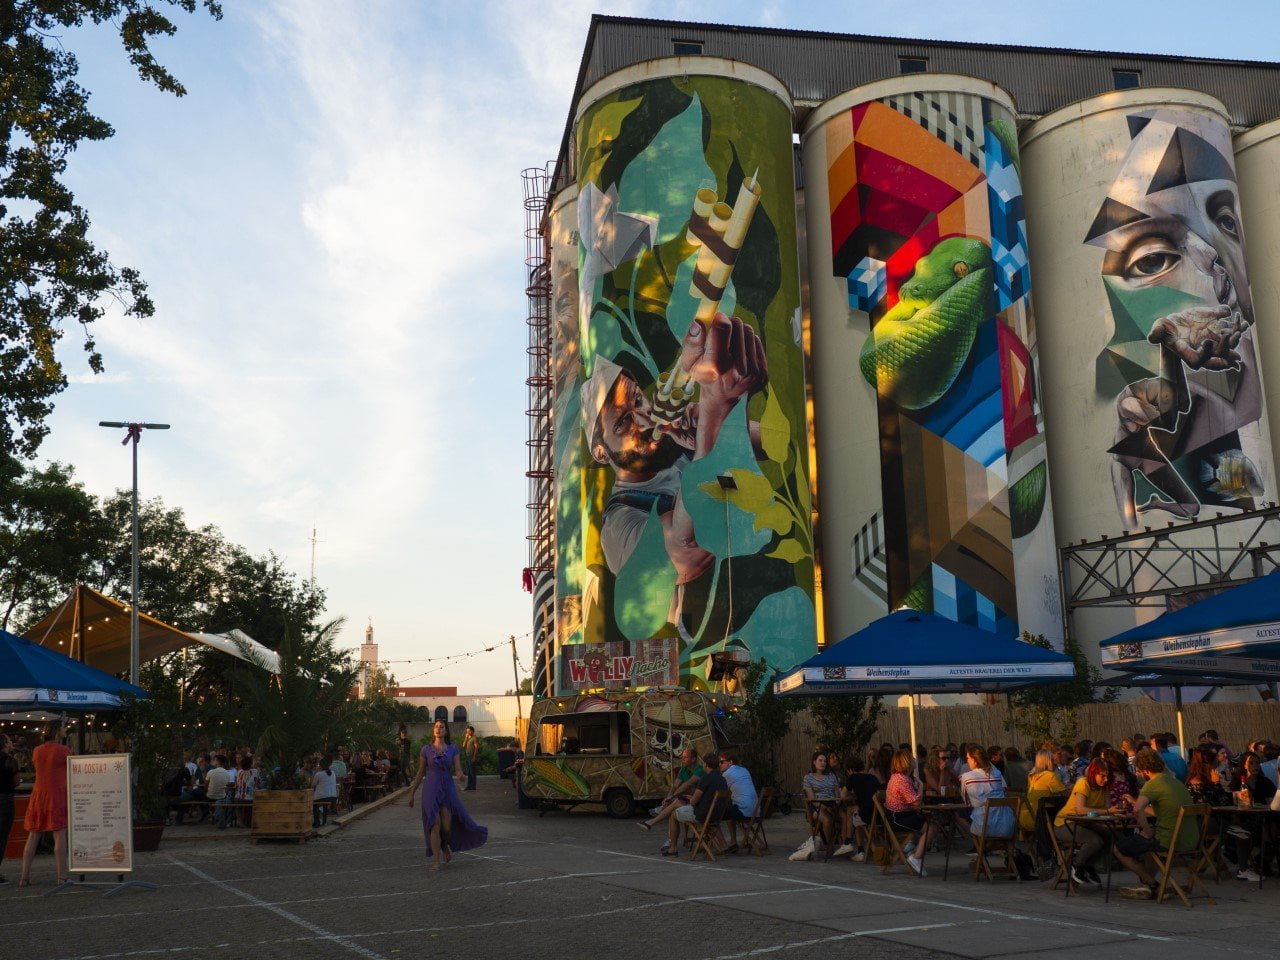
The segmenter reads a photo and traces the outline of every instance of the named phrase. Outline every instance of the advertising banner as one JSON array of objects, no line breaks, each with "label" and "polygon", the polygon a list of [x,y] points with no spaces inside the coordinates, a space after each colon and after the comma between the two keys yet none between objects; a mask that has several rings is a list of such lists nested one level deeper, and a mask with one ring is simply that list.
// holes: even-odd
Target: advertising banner
[{"label": "advertising banner", "polygon": [[571,690],[616,689],[658,686],[674,686],[679,684],[679,641],[674,638],[659,638],[634,642],[612,642],[596,645],[572,645],[561,650],[561,686]]}]

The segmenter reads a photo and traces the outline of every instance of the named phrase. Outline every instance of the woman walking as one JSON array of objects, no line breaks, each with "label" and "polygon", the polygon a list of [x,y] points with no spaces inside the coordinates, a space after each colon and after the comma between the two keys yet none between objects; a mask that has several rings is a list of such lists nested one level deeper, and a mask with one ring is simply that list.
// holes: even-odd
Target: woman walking
[{"label": "woman walking", "polygon": [[25,827],[29,833],[23,853],[19,886],[28,886],[30,870],[42,832],[53,832],[56,875],[58,885],[68,882],[66,848],[68,815],[67,758],[71,751],[61,742],[65,737],[65,720],[59,725],[50,724],[46,729],[41,744],[31,753],[36,776],[25,819]]},{"label": "woman walking", "polygon": [[451,776],[465,782],[458,746],[452,742],[447,725],[444,721],[436,721],[433,730],[433,741],[422,748],[418,770],[410,786],[408,804],[411,809],[418,786],[425,778],[421,808],[428,855],[434,857],[433,870],[439,870],[451,860],[452,852],[469,850],[483,845],[487,839],[487,828],[476,824],[464,808]]}]

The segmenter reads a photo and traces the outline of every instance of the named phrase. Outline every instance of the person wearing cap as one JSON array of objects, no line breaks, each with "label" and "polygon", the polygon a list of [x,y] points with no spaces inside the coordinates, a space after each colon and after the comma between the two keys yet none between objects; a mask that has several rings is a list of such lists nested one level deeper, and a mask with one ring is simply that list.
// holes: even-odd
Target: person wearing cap
[{"label": "person wearing cap", "polygon": [[749,324],[718,312],[709,324],[694,321],[683,339],[679,363],[698,387],[698,397],[675,424],[667,424],[655,417],[651,402],[632,375],[617,364],[599,355],[594,358],[592,375],[581,387],[581,405],[590,453],[597,463],[614,467],[615,479],[602,519],[601,540],[608,568],[616,574],[629,558],[655,509],[662,525],[665,547],[677,574],[677,585],[687,584],[711,568],[715,557],[697,543],[693,523],[680,498],[681,475],[687,464],[708,455],[738,401],[763,387],[768,373],[763,343]]}]

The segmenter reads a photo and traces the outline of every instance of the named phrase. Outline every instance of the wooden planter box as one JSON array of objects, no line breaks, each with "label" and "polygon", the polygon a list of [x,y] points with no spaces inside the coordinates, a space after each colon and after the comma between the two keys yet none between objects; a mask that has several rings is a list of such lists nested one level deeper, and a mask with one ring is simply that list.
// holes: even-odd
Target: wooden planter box
[{"label": "wooden planter box", "polygon": [[132,825],[133,848],[134,852],[153,852],[158,850],[165,825],[165,820],[137,821]]},{"label": "wooden planter box", "polygon": [[252,815],[252,836],[255,840],[264,838],[305,839],[312,831],[313,813],[312,790],[259,790],[254,793]]}]

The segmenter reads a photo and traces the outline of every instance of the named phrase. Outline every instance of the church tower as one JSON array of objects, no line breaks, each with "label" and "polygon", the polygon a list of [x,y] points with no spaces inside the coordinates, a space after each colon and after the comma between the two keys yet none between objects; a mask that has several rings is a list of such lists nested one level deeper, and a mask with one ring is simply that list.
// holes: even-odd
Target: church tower
[{"label": "church tower", "polygon": [[374,633],[371,618],[366,628],[364,641],[360,648],[359,698],[363,699],[367,695],[371,679],[378,665],[378,647],[374,639]]}]

